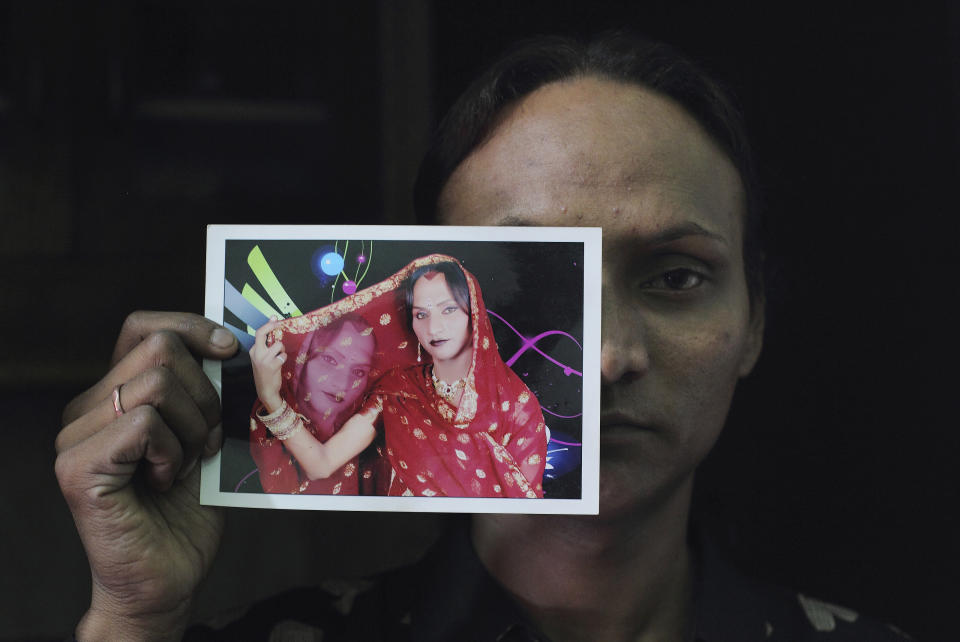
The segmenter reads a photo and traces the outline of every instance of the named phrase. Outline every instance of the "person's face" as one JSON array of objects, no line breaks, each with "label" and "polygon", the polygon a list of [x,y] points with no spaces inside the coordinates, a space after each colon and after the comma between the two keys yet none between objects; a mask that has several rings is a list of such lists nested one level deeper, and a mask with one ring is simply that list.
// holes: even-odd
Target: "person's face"
[{"label": "person's face", "polygon": [[326,346],[317,346],[321,350],[316,350],[310,355],[304,369],[305,384],[310,396],[307,402],[324,418],[335,418],[343,410],[350,407],[365,390],[375,345],[372,333],[363,334],[350,323],[344,323]]},{"label": "person's face", "polygon": [[689,115],[670,100],[637,86],[592,77],[544,86],[507,111],[492,134],[454,172],[438,199],[442,221],[454,225],[603,226],[602,307],[601,515],[611,516],[631,508],[641,508],[690,483],[693,471],[720,435],[737,379],[749,372],[759,354],[762,334],[762,305],[750,306],[742,257],[744,203],[741,183],[735,168]]},{"label": "person's face", "polygon": [[436,362],[453,359],[472,347],[469,316],[457,303],[443,273],[429,273],[419,278],[414,284],[412,306],[412,327],[421,345]]}]

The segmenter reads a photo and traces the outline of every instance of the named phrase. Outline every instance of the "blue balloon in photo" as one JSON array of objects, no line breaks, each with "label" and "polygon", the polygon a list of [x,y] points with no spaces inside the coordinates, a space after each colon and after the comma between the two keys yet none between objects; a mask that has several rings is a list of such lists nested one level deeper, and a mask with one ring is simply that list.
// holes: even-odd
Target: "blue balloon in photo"
[{"label": "blue balloon in photo", "polygon": [[320,265],[321,269],[326,275],[333,276],[338,274],[343,270],[344,260],[342,256],[335,252],[329,252],[321,258]]}]

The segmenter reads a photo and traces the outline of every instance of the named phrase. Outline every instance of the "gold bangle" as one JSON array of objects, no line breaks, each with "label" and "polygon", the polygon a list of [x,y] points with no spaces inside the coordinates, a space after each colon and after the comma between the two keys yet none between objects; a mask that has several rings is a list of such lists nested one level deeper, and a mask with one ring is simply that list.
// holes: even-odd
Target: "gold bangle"
[{"label": "gold bangle", "polygon": [[282,433],[275,433],[276,438],[279,440],[284,441],[288,439],[302,430],[304,425],[298,416],[293,426],[286,431]]}]

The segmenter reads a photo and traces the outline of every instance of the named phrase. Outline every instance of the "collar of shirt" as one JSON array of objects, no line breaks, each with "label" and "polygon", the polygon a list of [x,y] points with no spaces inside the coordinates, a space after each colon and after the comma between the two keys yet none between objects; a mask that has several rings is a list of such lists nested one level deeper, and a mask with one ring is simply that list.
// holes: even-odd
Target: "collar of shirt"
[{"label": "collar of shirt", "polygon": [[[489,574],[477,556],[470,540],[468,521],[461,520],[441,539],[419,566],[418,589],[411,615],[411,638],[418,642],[455,639],[482,642],[550,642],[526,617],[509,595]],[[774,622],[780,619],[784,595],[770,595],[774,587],[761,586],[742,575],[719,554],[714,545],[696,534],[692,539],[696,564],[694,595],[695,599],[695,641],[705,642],[769,640]]]}]

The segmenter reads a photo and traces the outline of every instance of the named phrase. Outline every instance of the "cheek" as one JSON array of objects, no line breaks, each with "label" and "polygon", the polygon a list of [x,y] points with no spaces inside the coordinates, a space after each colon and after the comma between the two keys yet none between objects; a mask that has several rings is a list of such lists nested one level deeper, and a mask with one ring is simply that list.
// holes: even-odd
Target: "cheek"
[{"label": "cheek", "polygon": [[355,386],[357,387],[352,386],[345,391],[344,402],[350,403],[354,401],[362,395],[366,387],[366,379],[359,379],[360,383]]},{"label": "cheek", "polygon": [[414,333],[421,342],[421,343],[425,343],[423,339],[425,330],[425,320],[419,319],[413,319],[412,324],[411,323]]},{"label": "cheek", "polygon": [[745,348],[746,330],[734,316],[715,318],[712,323],[684,327],[683,324],[668,326],[660,335],[656,352],[650,356],[672,390],[668,396],[674,406],[671,410],[679,417],[684,417],[707,433],[718,432],[722,426],[738,379],[742,355]]}]

